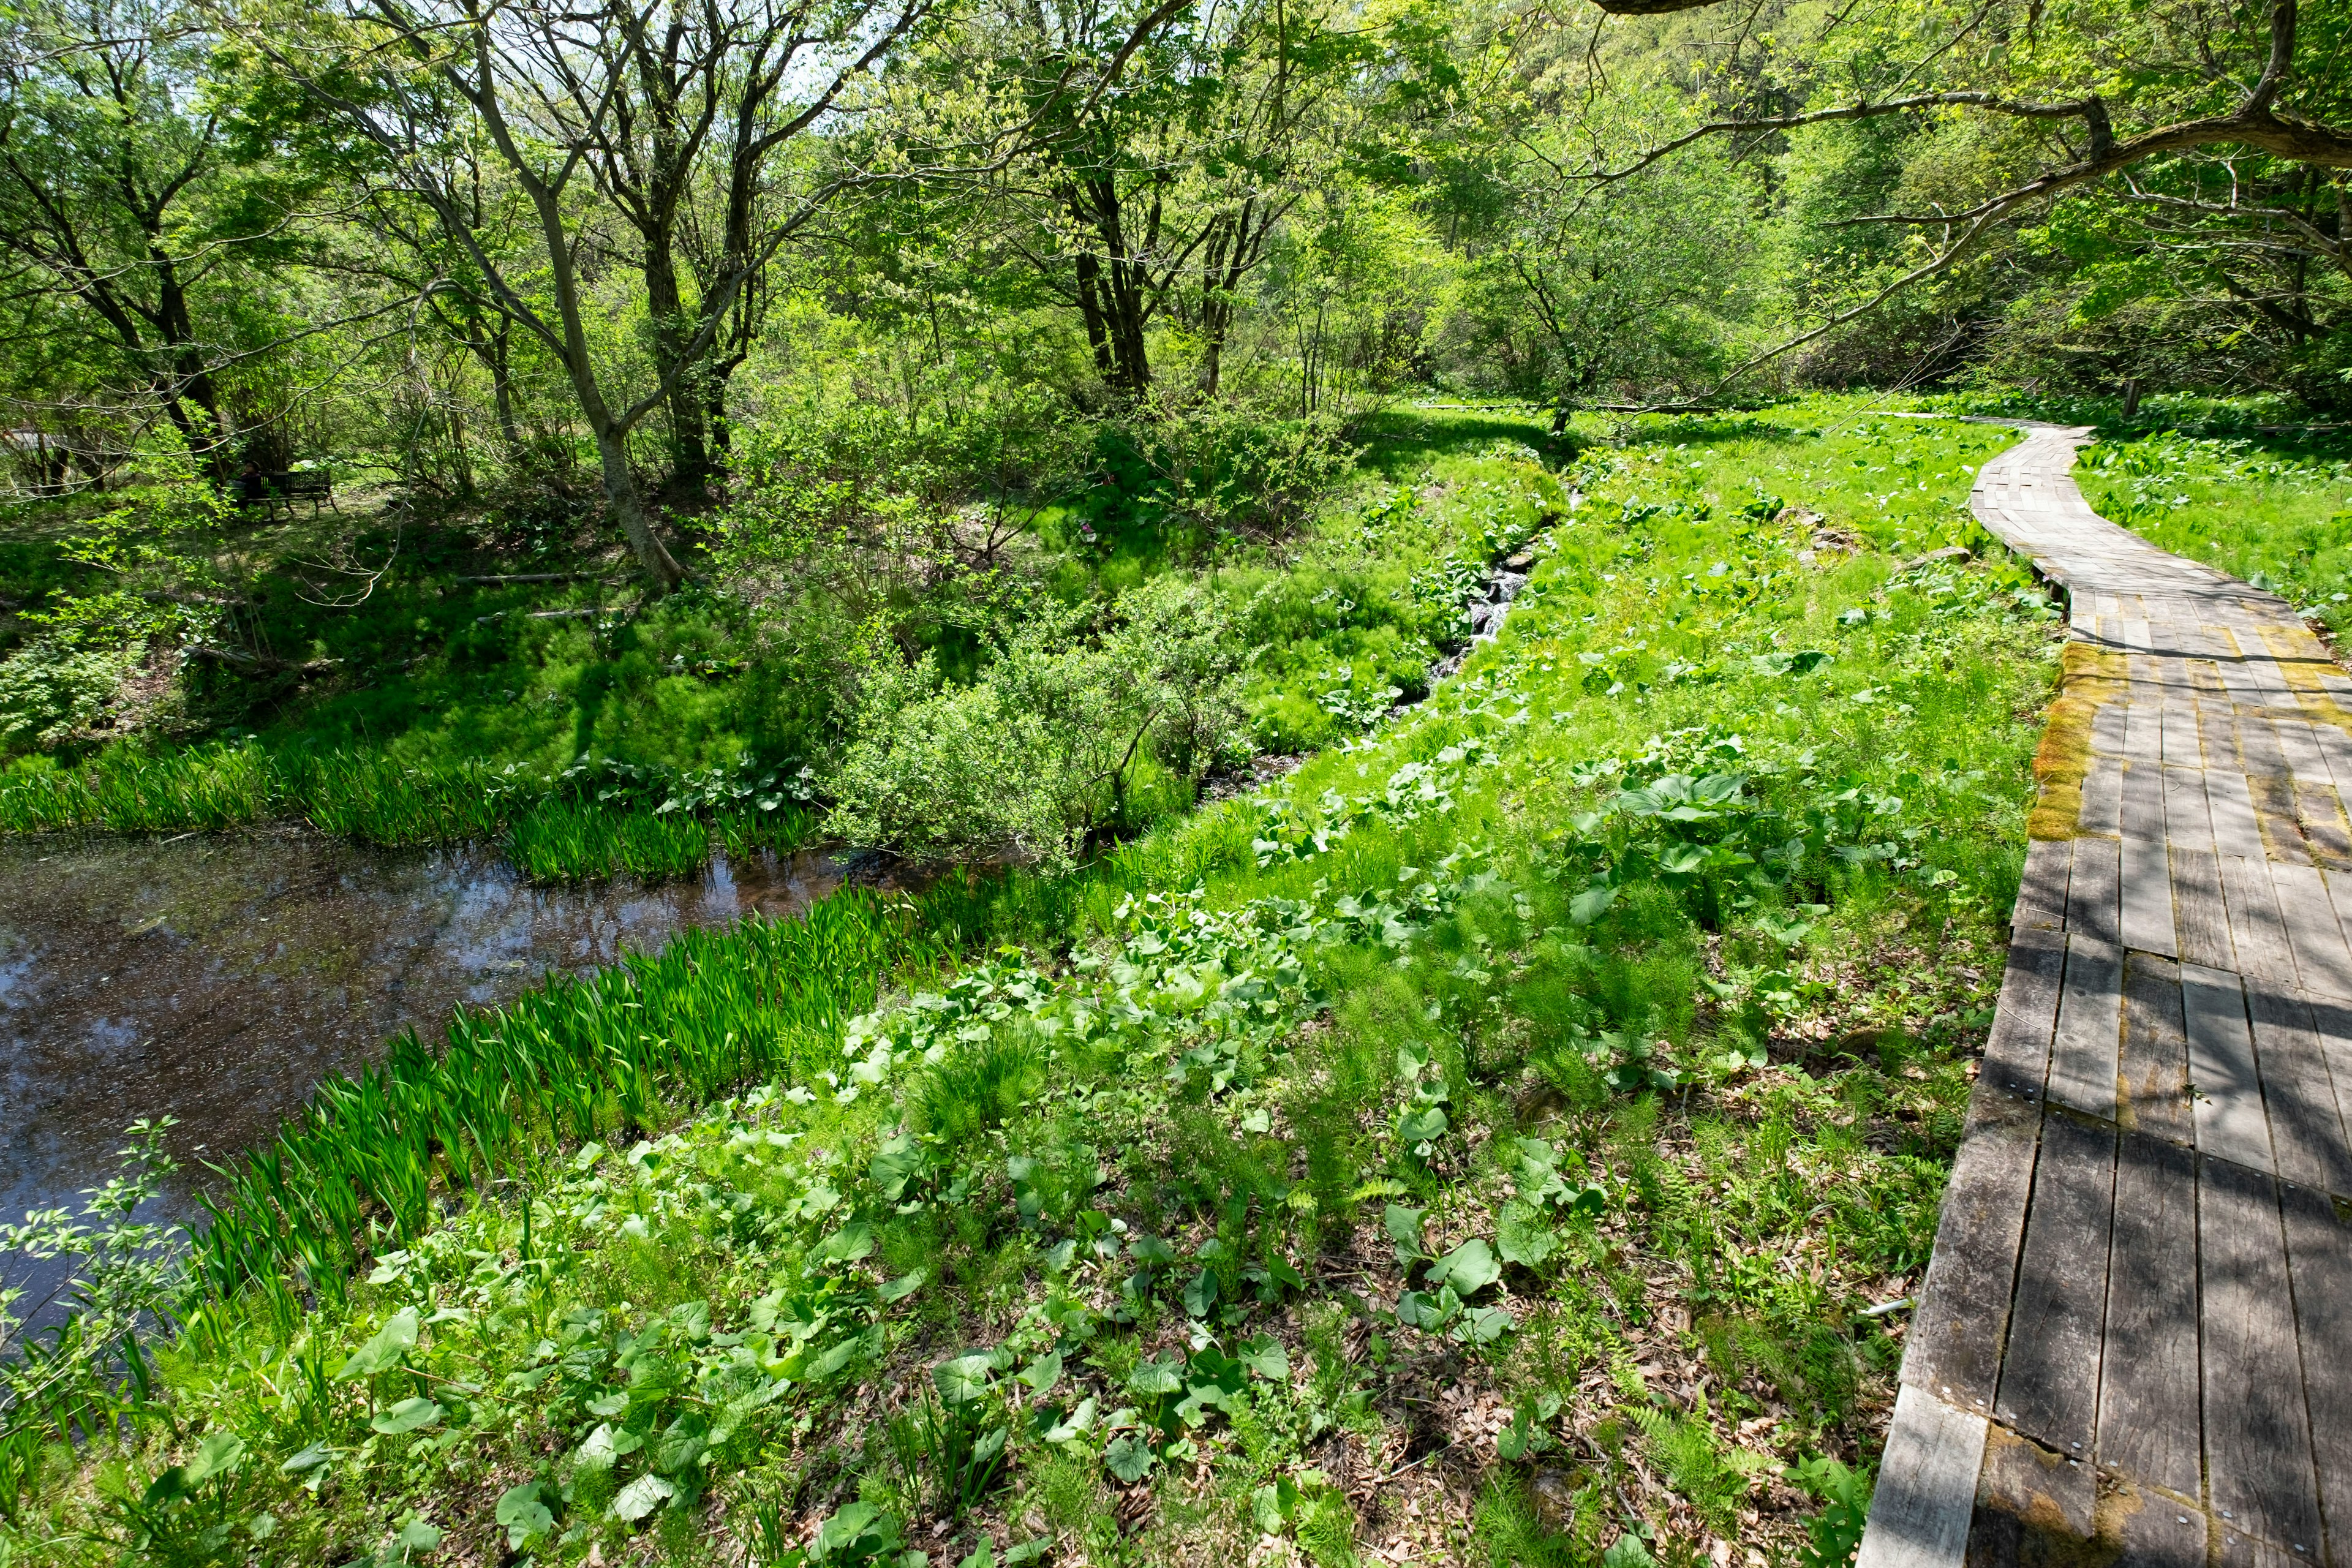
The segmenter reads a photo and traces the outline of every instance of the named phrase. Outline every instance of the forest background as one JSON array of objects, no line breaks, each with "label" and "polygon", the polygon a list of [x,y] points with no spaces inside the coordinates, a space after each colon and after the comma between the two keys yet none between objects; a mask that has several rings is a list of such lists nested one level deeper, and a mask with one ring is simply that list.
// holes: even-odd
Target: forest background
[{"label": "forest background", "polygon": [[[183,756],[172,814],[208,820],[283,812],[393,841],[506,832],[551,870],[695,858],[699,844],[585,842],[569,816],[513,828],[536,801],[742,805],[777,844],[811,831],[802,805],[837,802],[836,834],[928,858],[1068,844],[1185,803],[1212,770],[1344,737],[1422,685],[1439,584],[1421,579],[1387,620],[1282,661],[1317,617],[1297,579],[1247,574],[1285,555],[1401,399],[1510,399],[1569,412],[1717,407],[1811,387],[1966,388],[2116,399],[2107,417],[2179,424],[2137,390],[2237,395],[2238,422],[2332,416],[2349,398],[2346,14],[2342,6],[1330,4],[1323,0],[1054,7],[877,0],[320,6],[75,0],[9,9],[0,85],[0,390],[16,507],[1,565],[0,735],[20,777],[85,757]],[[153,776],[116,797],[12,795],[14,825],[141,824]],[[1211,571],[1108,606],[1166,565],[1244,567],[1237,586]],[[196,766],[183,748],[260,738]]]}]

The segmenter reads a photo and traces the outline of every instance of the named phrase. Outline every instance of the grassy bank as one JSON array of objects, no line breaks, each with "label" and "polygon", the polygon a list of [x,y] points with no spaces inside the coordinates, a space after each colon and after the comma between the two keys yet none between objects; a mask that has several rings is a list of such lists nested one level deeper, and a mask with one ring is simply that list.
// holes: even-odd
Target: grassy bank
[{"label": "grassy bank", "polygon": [[[1349,1562],[1374,1544],[1445,1561],[1699,1563],[1717,1540],[1767,1555],[1847,1550],[1891,1394],[1903,1312],[1862,1313],[1916,1287],[1998,976],[2054,631],[2045,598],[2006,563],[1903,563],[1975,534],[1961,500],[1998,430],[1870,418],[1827,402],[1730,421],[1648,421],[1581,461],[1580,507],[1553,528],[1507,631],[1421,709],[1066,880],[957,885],[828,957],[762,926],[693,941],[658,963],[471,1019],[389,1070],[421,1088],[327,1097],[273,1182],[257,1162],[239,1188],[248,1241],[212,1247],[197,1312],[114,1445],[46,1449],[8,1535],[19,1556],[58,1562],[809,1561]],[[1449,483],[1527,483],[1503,457]]]},{"label": "grassy bank", "polygon": [[2340,431],[2309,436],[2198,436],[2161,431],[2136,438],[2105,439],[2083,452],[2076,464],[2076,480],[2095,510],[2164,548],[2280,594],[2340,635],[2352,624],[2352,435]]}]

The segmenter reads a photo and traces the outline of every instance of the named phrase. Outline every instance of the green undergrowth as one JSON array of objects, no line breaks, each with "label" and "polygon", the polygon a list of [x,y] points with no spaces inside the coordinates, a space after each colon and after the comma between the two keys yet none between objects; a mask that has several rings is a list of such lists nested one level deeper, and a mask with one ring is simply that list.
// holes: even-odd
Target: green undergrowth
[{"label": "green undergrowth", "polygon": [[2305,613],[2340,634],[2352,621],[2352,441],[2343,435],[2310,439],[2244,437],[2203,437],[2163,430],[2137,439],[2104,440],[2081,451],[2074,477],[2095,510],[2160,546],[2283,595]]},{"label": "green undergrowth", "polygon": [[[1503,634],[1420,708],[1066,879],[956,879],[915,901],[866,900],[805,933],[757,922],[461,1020],[432,1051],[404,1045],[375,1088],[335,1089],[273,1154],[241,1164],[170,1340],[101,1420],[58,1411],[115,1441],[32,1448],[6,1537],[21,1558],[66,1563],[1168,1563],[1440,1561],[1699,1564],[1718,1542],[1827,1563],[1850,1554],[1901,1353],[1901,1299],[1916,1287],[1999,974],[2056,626],[2046,599],[1966,518],[1969,469],[2007,437],[1972,426],[1874,419],[1832,400],[1731,420],[1645,420],[1551,488],[1507,455],[1454,480],[1573,492]],[[1904,563],[1950,542],[1979,557]]]}]

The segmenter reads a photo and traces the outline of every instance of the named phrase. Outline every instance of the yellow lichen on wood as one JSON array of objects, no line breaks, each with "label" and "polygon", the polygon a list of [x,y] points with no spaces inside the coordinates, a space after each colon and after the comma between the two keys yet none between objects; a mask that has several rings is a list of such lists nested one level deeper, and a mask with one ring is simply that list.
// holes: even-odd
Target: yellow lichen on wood
[{"label": "yellow lichen on wood", "polygon": [[2081,787],[2090,767],[2090,747],[2094,720],[2100,707],[2125,700],[2127,690],[2127,667],[2124,655],[2071,639],[2063,648],[2059,689],[2050,707],[2032,767],[2039,786],[2036,803],[2028,817],[2028,832],[2035,839],[2066,839],[2080,833]]},{"label": "yellow lichen on wood", "polygon": [[2322,677],[2345,673],[2327,655],[2325,646],[2315,637],[2304,629],[2263,627],[2262,633],[2266,650],[2311,721],[2329,724],[2352,734],[2352,712],[2321,685]]}]

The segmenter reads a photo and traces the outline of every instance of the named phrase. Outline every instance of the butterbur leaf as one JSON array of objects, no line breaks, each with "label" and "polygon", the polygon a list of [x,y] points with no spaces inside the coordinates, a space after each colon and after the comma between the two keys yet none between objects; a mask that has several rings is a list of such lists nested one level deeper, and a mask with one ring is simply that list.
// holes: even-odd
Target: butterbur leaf
[{"label": "butterbur leaf", "polygon": [[414,1308],[407,1308],[394,1315],[362,1347],[347,1359],[335,1376],[345,1381],[373,1375],[397,1363],[417,1343],[418,1314]]},{"label": "butterbur leaf", "polygon": [[927,1270],[919,1268],[886,1283],[877,1293],[884,1303],[894,1303],[920,1288],[927,1279]]},{"label": "butterbur leaf", "polygon": [[1617,897],[1618,889],[1611,885],[1586,889],[1570,899],[1569,913],[1571,922],[1579,926],[1591,924],[1613,904]]},{"label": "butterbur leaf", "polygon": [[1639,1537],[1629,1533],[1622,1536],[1603,1553],[1601,1560],[1603,1568],[1651,1568],[1654,1561],[1647,1547]]},{"label": "butterbur leaf", "polygon": [[942,1363],[933,1369],[932,1379],[942,1398],[951,1405],[966,1405],[985,1396],[1000,1363],[994,1352],[971,1352]]},{"label": "butterbur leaf", "polygon": [[1130,1238],[1129,1245],[1129,1253],[1140,1263],[1148,1267],[1162,1267],[1175,1262],[1174,1249],[1162,1238],[1146,1236],[1137,1236]]},{"label": "butterbur leaf", "polygon": [[1183,1362],[1173,1355],[1139,1363],[1128,1377],[1127,1385],[1129,1391],[1143,1397],[1161,1397],[1178,1392],[1183,1385]]},{"label": "butterbur leaf", "polygon": [[1114,1439],[1107,1446],[1104,1458],[1108,1471],[1124,1484],[1132,1485],[1140,1481],[1155,1464],[1156,1457],[1148,1445],[1133,1435],[1124,1435]]},{"label": "butterbur leaf", "polygon": [[423,1519],[412,1516],[401,1527],[394,1536],[394,1542],[404,1554],[431,1552],[441,1543],[443,1533],[439,1529]]},{"label": "butterbur leaf", "polygon": [[1272,1382],[1286,1382],[1290,1370],[1286,1352],[1280,1342],[1268,1336],[1261,1336],[1243,1342],[1239,1348],[1241,1363],[1254,1374]]},{"label": "butterbur leaf", "polygon": [[1400,1119],[1398,1126],[1399,1137],[1404,1142],[1417,1144],[1432,1142],[1446,1133],[1449,1125],[1445,1112],[1440,1106],[1429,1105],[1406,1111]]},{"label": "butterbur leaf", "polygon": [[1474,1238],[1460,1245],[1430,1266],[1424,1277],[1433,1284],[1450,1285],[1458,1296],[1467,1298],[1500,1278],[1501,1269],[1486,1242]]},{"label": "butterbur leaf", "polygon": [[1483,1307],[1470,1310],[1453,1331],[1452,1337],[1461,1343],[1490,1344],[1516,1326],[1515,1321],[1507,1310],[1496,1307]]},{"label": "butterbur leaf", "polygon": [[1411,1261],[1426,1256],[1423,1236],[1423,1223],[1425,1210],[1391,1204],[1385,1208],[1383,1219],[1385,1229],[1395,1245],[1401,1261]]},{"label": "butterbur leaf", "polygon": [[1558,1237],[1533,1206],[1515,1200],[1503,1205],[1496,1217],[1496,1247],[1503,1261],[1530,1268],[1541,1266],[1558,1247]]},{"label": "butterbur leaf", "polygon": [[1442,1292],[1437,1295],[1412,1289],[1402,1294],[1397,1302],[1395,1315],[1401,1322],[1429,1331],[1437,1331],[1459,1310],[1458,1300],[1449,1304],[1445,1299],[1451,1292]]},{"label": "butterbur leaf", "polygon": [[443,1415],[442,1407],[429,1398],[413,1397],[399,1402],[373,1417],[370,1424],[372,1430],[383,1435],[401,1435],[426,1428],[438,1424]]},{"label": "butterbur leaf", "polygon": [[1188,1313],[1194,1318],[1206,1318],[1218,1298],[1217,1278],[1213,1270],[1204,1268],[1186,1285],[1182,1292],[1182,1302]]},{"label": "butterbur leaf", "polygon": [[234,1433],[214,1433],[202,1440],[195,1454],[184,1466],[184,1480],[190,1489],[200,1485],[216,1476],[231,1472],[241,1466],[246,1451],[244,1441]]},{"label": "butterbur leaf", "polygon": [[1047,1393],[1060,1383],[1064,1371],[1064,1362],[1058,1349],[1047,1352],[1034,1361],[1018,1374],[1019,1380],[1040,1396]]},{"label": "butterbur leaf", "polygon": [[875,1247],[875,1231],[869,1223],[858,1221],[845,1226],[824,1239],[811,1254],[812,1262],[857,1262],[870,1255]]},{"label": "butterbur leaf", "polygon": [[341,1451],[323,1442],[311,1443],[284,1461],[280,1467],[281,1472],[289,1475],[301,1474],[325,1466],[340,1456]]},{"label": "butterbur leaf", "polygon": [[656,1475],[648,1474],[638,1477],[623,1489],[614,1500],[613,1512],[621,1519],[631,1521],[641,1520],[675,1494],[676,1489],[670,1482]]},{"label": "butterbur leaf", "polygon": [[1045,1441],[1056,1445],[1067,1443],[1092,1428],[1097,1411],[1097,1400],[1090,1396],[1082,1401],[1067,1419],[1049,1426],[1043,1434]]},{"label": "butterbur leaf", "polygon": [[1273,1279],[1294,1289],[1302,1290],[1306,1289],[1306,1281],[1300,1271],[1280,1254],[1270,1254],[1265,1264],[1266,1271]]},{"label": "butterbur leaf", "polygon": [[552,1512],[541,1500],[542,1483],[535,1479],[508,1489],[498,1501],[495,1517],[498,1523],[508,1531],[509,1551],[520,1552],[528,1542],[552,1530],[554,1520]]}]

